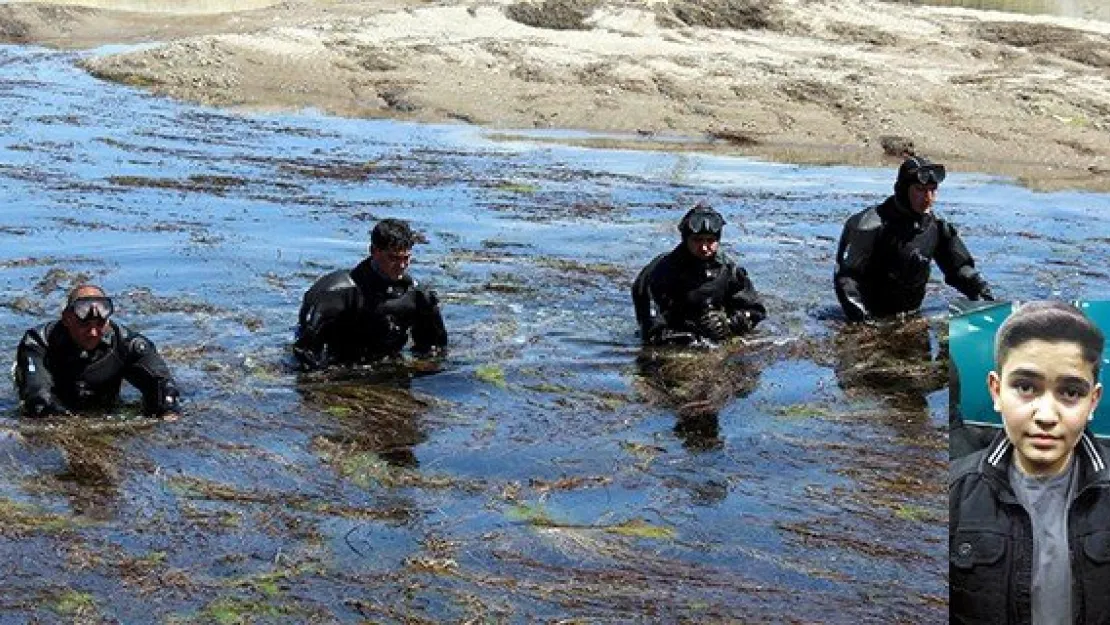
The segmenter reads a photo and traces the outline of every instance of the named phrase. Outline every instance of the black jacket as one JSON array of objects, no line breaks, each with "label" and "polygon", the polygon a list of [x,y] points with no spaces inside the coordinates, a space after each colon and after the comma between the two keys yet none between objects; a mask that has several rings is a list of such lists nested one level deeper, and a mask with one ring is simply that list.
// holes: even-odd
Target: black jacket
[{"label": "black jacket", "polygon": [[[1013,492],[1008,475],[1014,449],[1004,433],[1000,433],[988,448],[952,463],[949,484],[950,514],[949,556],[950,560],[950,621],[954,624],[1029,624],[1031,620],[1031,582],[1034,544],[1029,516]],[[1068,539],[1071,556],[1073,623],[1088,625],[1110,625],[1110,472],[1107,468],[1105,451],[1088,431],[1082,435],[1075,449],[1079,484],[1068,511]]]},{"label": "black jacket", "polygon": [[109,322],[109,328],[96,348],[88,352],[78,347],[60,321],[53,321],[25,333],[17,349],[15,378],[24,412],[38,416],[55,413],[63,410],[109,409],[117,403],[123,379],[127,380],[142,393],[145,412],[149,414],[160,414],[175,407],[178,393],[169,369],[151,341],[142,335],[114,322]]},{"label": "black jacket", "polygon": [[898,204],[893,195],[884,202],[854,215],[846,222],[839,242],[834,280],[836,293],[847,316],[852,320],[886,316],[917,310],[923,301],[931,270],[931,262],[935,260],[944,274],[946,282],[972,300],[993,298],[986,282],[975,268],[972,256],[952,225],[930,214],[921,216]]},{"label": "black jacket", "polygon": [[673,251],[658,256],[640,271],[632,287],[632,295],[636,315],[644,340],[650,343],[658,328],[664,326],[672,331],[699,334],[698,319],[709,310],[725,311],[737,332],[752,328],[766,317],[766,308],[744,269],[738,266],[727,254],[720,252],[712,259],[704,261],[691,254],[684,243],[680,243]]},{"label": "black jacket", "polygon": [[417,287],[407,274],[397,281],[388,280],[372,267],[372,260],[366,259],[352,270],[338,270],[321,277],[305,294],[299,316],[299,324],[294,352],[304,366],[317,367],[332,363],[354,363],[371,360],[398,353],[408,341],[411,330],[414,351],[424,351],[447,346],[447,334],[434,292]]}]

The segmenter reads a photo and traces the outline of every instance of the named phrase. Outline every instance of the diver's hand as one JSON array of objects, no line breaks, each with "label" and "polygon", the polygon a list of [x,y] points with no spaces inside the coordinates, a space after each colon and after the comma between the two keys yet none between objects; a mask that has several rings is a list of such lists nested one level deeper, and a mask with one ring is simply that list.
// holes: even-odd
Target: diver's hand
[{"label": "diver's hand", "polygon": [[35,418],[42,418],[54,416],[67,416],[72,414],[54,398],[51,396],[43,397],[42,396],[30,398],[26,403],[26,411],[27,415]]},{"label": "diver's hand", "polygon": [[650,321],[642,326],[640,331],[641,337],[643,343],[653,345],[662,343],[664,340],[664,335],[668,328],[666,323],[661,317],[653,317]]},{"label": "diver's hand", "polygon": [[705,338],[718,342],[726,340],[730,335],[730,323],[728,317],[723,311],[717,310],[710,310],[703,314],[699,319],[697,323],[698,332]]},{"label": "diver's hand", "polygon": [[745,334],[754,329],[755,324],[749,311],[739,311],[732,315],[729,321],[729,325],[731,332],[735,335],[740,335]]}]

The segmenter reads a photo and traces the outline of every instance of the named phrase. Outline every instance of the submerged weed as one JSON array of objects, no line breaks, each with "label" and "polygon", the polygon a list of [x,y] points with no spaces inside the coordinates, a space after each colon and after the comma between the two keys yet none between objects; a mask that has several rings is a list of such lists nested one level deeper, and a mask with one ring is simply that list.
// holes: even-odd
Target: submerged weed
[{"label": "submerged weed", "polygon": [[609,526],[604,528],[606,532],[619,535],[658,540],[672,540],[675,536],[675,532],[672,528],[654,525],[638,519],[634,519],[615,525]]},{"label": "submerged weed", "polygon": [[21,534],[36,532],[53,533],[77,528],[83,523],[75,517],[69,517],[43,511],[32,505],[18,503],[4,498],[0,498],[0,535]]},{"label": "submerged weed", "polygon": [[63,615],[79,617],[88,616],[95,612],[97,608],[96,599],[90,594],[74,590],[70,590],[61,594],[56,600],[52,607],[55,612]]},{"label": "submerged weed", "polygon": [[480,380],[484,382],[495,386],[499,388],[505,388],[507,384],[504,370],[500,365],[492,364],[478,366],[475,371],[475,376]]},{"label": "submerged weed", "polygon": [[259,618],[273,618],[289,613],[288,608],[270,603],[264,600],[253,600],[231,597],[226,597],[215,600],[204,607],[200,614],[202,618],[210,620],[220,625],[237,625],[254,622]]},{"label": "submerged weed", "polygon": [[538,185],[527,183],[503,182],[496,186],[497,190],[510,193],[523,194],[532,194],[536,193],[540,190]]}]

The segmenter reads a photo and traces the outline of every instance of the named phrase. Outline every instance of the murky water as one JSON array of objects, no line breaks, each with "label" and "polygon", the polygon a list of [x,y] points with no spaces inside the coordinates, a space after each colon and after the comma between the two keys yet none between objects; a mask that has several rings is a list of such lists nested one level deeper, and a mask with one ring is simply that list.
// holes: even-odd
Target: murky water
[{"label": "murky water", "polygon": [[[184,419],[151,427],[81,426],[42,433],[1,417],[0,528],[0,621],[17,623],[35,614],[123,622],[531,622],[557,619],[857,623],[942,622],[946,613],[945,552],[946,401],[944,364],[934,362],[946,291],[934,284],[927,319],[899,328],[854,332],[830,315],[832,250],[844,217],[887,194],[892,171],[801,167],[696,155],[574,149],[487,140],[478,130],[302,116],[244,117],[170,102],[95,80],[72,67],[70,54],[0,47],[0,99],[3,103],[0,330],[11,353],[22,330],[57,313],[67,287],[84,275],[116,294],[120,320],[147,333],[167,356],[189,401]],[[359,261],[375,218],[406,217],[426,234],[412,271],[440,292],[454,348],[445,362],[324,376],[293,374],[287,349],[302,292],[320,273]],[[1087,194],[1034,194],[1000,180],[956,173],[944,184],[943,211],[958,223],[1000,295],[1105,297],[1110,198]],[[720,353],[655,357],[638,349],[628,291],[632,277],[653,255],[674,245],[677,217],[698,198],[714,202],[728,217],[727,240],[768,300],[771,317],[752,342]],[[0,411],[15,414],[15,394],[1,386]]]},{"label": "murky water", "polygon": [[1110,5],[1100,0],[923,0],[926,4],[1012,12],[1031,14],[1044,14],[1075,18],[1103,20],[1110,20]]}]

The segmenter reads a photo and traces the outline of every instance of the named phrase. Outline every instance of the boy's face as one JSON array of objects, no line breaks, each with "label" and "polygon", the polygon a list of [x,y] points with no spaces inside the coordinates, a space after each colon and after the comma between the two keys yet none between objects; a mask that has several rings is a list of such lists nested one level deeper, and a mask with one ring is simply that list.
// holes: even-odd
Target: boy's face
[{"label": "boy's face", "polygon": [[1015,449],[1015,459],[1020,470],[1027,475],[1051,476],[1066,468],[1079,437],[1093,414],[1101,396],[1102,387],[1095,378],[1092,364],[1083,359],[1080,346],[1074,343],[1031,340],[1011,349],[1002,364],[1001,371],[988,373],[988,385],[996,410],[1001,412],[1006,432]]}]

